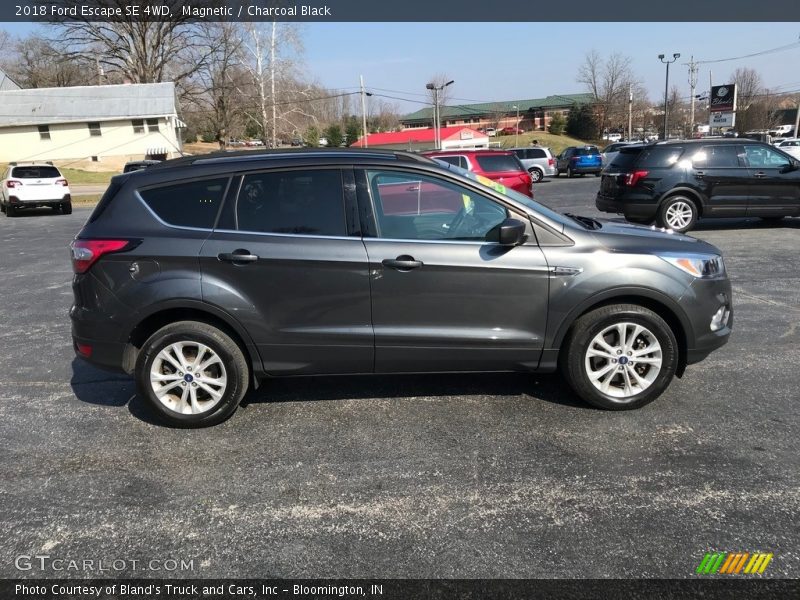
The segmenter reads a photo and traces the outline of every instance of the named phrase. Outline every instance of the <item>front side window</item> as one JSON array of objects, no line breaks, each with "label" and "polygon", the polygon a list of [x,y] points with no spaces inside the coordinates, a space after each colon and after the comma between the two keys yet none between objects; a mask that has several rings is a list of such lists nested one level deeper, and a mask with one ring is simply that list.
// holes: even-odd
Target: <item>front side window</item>
[{"label": "front side window", "polygon": [[375,207],[380,237],[387,239],[496,241],[499,224],[508,217],[508,212],[504,207],[473,191],[447,181],[420,174],[394,171],[367,171],[369,187]]},{"label": "front side window", "polygon": [[330,236],[347,236],[347,231],[341,172],[337,169],[318,169],[312,170],[282,171],[245,175],[236,205],[236,222],[238,230],[265,233]]},{"label": "front side window", "polygon": [[782,168],[790,165],[789,159],[784,155],[766,146],[745,144],[744,149],[750,167],[757,168]]},{"label": "front side window", "polygon": [[213,228],[216,217],[227,187],[228,181],[227,177],[215,179],[194,181],[159,187],[140,191],[140,195],[149,208],[162,220],[168,224],[177,226],[209,229]]}]

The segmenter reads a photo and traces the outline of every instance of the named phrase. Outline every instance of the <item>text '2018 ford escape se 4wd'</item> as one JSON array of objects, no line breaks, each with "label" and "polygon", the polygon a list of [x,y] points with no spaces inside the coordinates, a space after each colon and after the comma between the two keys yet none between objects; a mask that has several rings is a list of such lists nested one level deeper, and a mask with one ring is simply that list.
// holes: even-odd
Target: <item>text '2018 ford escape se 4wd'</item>
[{"label": "text '2018 ford escape se 4wd'", "polygon": [[135,173],[117,176],[72,245],[75,302],[71,314],[76,353],[93,364],[135,374],[139,392],[164,419],[180,427],[211,425],[231,415],[248,389],[269,377],[298,375],[478,371],[562,371],[575,392],[590,403],[608,409],[632,409],[652,401],[665,390],[673,377],[726,342],[732,327],[731,289],[719,251],[705,242],[663,231],[557,213],[495,182],[449,164],[410,154],[386,151],[317,150],[213,155],[172,160]]}]

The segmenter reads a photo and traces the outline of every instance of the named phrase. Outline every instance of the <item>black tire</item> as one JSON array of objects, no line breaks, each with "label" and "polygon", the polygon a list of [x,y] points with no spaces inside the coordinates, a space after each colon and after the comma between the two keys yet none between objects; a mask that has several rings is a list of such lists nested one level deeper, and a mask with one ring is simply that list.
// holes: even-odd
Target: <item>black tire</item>
[{"label": "black tire", "polygon": [[69,202],[62,203],[60,206],[60,210],[61,214],[68,215],[72,214],[72,205],[71,201],[67,201]]},{"label": "black tire", "polygon": [[542,171],[537,168],[533,168],[529,170],[529,173],[533,182],[536,183],[540,182],[543,179],[544,175]]},{"label": "black tire", "polygon": [[572,167],[568,167],[566,172],[567,172],[568,179],[569,178],[573,178],[575,175],[571,168]]},{"label": "black tire", "polygon": [[[658,211],[657,220],[659,226],[671,229],[677,232],[682,233],[689,231],[695,226],[699,217],[699,212],[696,204],[694,200],[686,196],[678,194],[670,197],[663,201]],[[673,215],[678,212],[688,216],[683,219],[678,219]]]},{"label": "black tire", "polygon": [[10,204],[9,204],[6,209],[6,216],[9,217],[13,217],[17,216],[18,212],[15,206]]},{"label": "black tire", "polygon": [[[595,406],[609,410],[630,410],[639,408],[653,401],[667,388],[675,373],[679,357],[677,340],[669,325],[656,313],[639,305],[629,304],[617,304],[600,307],[578,318],[571,328],[560,353],[559,363],[562,373],[572,388],[582,399]],[[652,366],[639,364],[632,367],[643,378],[653,376],[649,386],[622,399],[597,389],[590,379],[586,364],[588,352],[593,341],[603,330],[622,323],[642,326],[659,343],[661,354],[661,370],[651,373]],[[618,385],[624,385],[623,374],[617,372],[622,366],[614,368],[610,360],[600,357],[587,359],[593,362],[599,371],[606,367],[611,367],[609,390],[618,392]],[[648,337],[641,332],[631,344],[641,340],[646,342]],[[625,358],[626,362],[633,362],[633,358]]]},{"label": "black tire", "polygon": [[[228,334],[213,326],[202,322],[192,321],[179,321],[166,326],[155,332],[143,345],[136,362],[135,375],[139,394],[163,420],[174,427],[183,428],[194,428],[214,425],[223,421],[233,414],[247,391],[249,382],[249,367],[242,349]],[[219,357],[227,382],[221,397],[218,402],[207,410],[196,414],[185,414],[172,409],[160,401],[153,388],[150,377],[151,369],[160,352],[175,342],[199,343],[206,346]],[[217,370],[208,377],[222,375],[221,368],[215,363],[210,369]],[[163,363],[164,368],[173,371],[172,375],[182,373],[167,363]],[[211,397],[195,384],[195,394]],[[180,383],[183,388],[188,388],[184,383],[195,382],[189,372],[189,381]],[[188,354],[183,354],[184,358],[191,359],[191,347]],[[175,397],[176,404],[182,403]],[[203,371],[205,375],[210,371]]]},{"label": "black tire", "polygon": [[6,213],[6,206],[4,203],[0,202],[0,212],[5,213]]}]

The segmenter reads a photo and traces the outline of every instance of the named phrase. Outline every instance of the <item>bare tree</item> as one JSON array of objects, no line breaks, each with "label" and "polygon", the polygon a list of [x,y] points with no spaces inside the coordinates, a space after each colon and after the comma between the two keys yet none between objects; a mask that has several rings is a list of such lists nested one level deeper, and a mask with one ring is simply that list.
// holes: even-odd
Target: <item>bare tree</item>
[{"label": "bare tree", "polygon": [[761,78],[758,72],[750,68],[737,68],[730,79],[736,86],[737,99],[736,120],[736,129],[741,132],[753,129],[767,129],[770,125],[766,110],[764,110],[763,100],[766,95],[766,91],[763,87]]},{"label": "bare tree", "polygon": [[[90,57],[101,65],[109,82],[149,83],[167,81],[174,81],[179,88],[204,65],[208,58],[206,41],[200,33],[198,26],[190,22],[190,17],[182,15],[179,0],[166,0],[163,4],[171,8],[171,17],[167,20],[152,21],[134,20],[131,16],[115,22],[82,20],[67,21],[54,24],[56,34],[51,41],[63,49],[65,55],[75,57]],[[104,6],[121,9],[122,15],[126,14],[127,0],[104,0]],[[81,0],[63,0],[66,5],[81,5]]]},{"label": "bare tree", "polygon": [[226,148],[234,127],[239,122],[242,109],[242,94],[238,91],[247,84],[246,75],[239,61],[242,39],[240,26],[236,23],[224,22],[202,24],[202,33],[208,48],[208,59],[192,79],[199,92],[191,95],[193,100],[192,104],[200,113],[206,130],[212,132],[221,150]]},{"label": "bare tree", "polygon": [[277,145],[277,135],[281,125],[289,126],[294,132],[300,130],[294,117],[308,117],[316,124],[316,117],[301,108],[297,101],[301,97],[309,97],[310,87],[302,85],[294,73],[303,49],[300,33],[295,24],[274,21],[263,23],[247,23],[246,28],[246,40],[242,43],[243,62],[251,78],[256,106],[256,114],[249,112],[249,117],[258,123],[265,143],[269,140],[273,146]]},{"label": "bare tree", "polygon": [[632,71],[630,58],[617,53],[613,54],[604,60],[596,50],[592,50],[585,56],[584,63],[579,67],[577,81],[583,84],[585,88],[594,98],[597,105],[599,135],[609,127],[623,128],[627,120],[628,101],[630,91],[636,88],[637,93],[641,94],[642,90],[641,82],[635,77]]},{"label": "bare tree", "polygon": [[2,63],[3,70],[15,81],[24,88],[60,87],[82,85],[90,85],[96,83],[95,64],[89,65],[83,58],[67,56],[46,40],[41,39],[39,35],[32,35],[18,41],[7,51],[3,53],[6,58]]}]

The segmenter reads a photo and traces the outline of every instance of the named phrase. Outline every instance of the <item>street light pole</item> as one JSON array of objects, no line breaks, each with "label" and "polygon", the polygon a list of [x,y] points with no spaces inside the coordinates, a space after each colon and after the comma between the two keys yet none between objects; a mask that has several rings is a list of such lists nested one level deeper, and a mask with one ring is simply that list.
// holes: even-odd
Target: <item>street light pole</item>
[{"label": "street light pole", "polygon": [[439,102],[439,93],[446,87],[454,83],[454,79],[439,86],[436,86],[433,82],[426,84],[426,89],[433,91],[434,101],[434,141],[435,149],[437,150],[441,149],[440,119]]},{"label": "street light pole", "polygon": [[673,53],[673,60],[666,59],[664,54],[657,55],[662,63],[666,64],[666,75],[664,101],[665,104],[664,109],[664,140],[668,139],[668,97],[669,75],[669,65],[674,62],[680,57],[680,53]]}]

